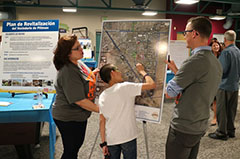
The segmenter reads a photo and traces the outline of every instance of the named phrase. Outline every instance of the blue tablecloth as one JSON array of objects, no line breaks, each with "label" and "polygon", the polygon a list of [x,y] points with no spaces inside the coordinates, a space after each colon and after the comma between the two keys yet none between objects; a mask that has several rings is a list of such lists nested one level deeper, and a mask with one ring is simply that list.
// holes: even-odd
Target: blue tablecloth
[{"label": "blue tablecloth", "polygon": [[35,94],[32,93],[28,94],[16,94],[13,98],[10,93],[0,93],[0,102],[4,102],[3,101],[13,103],[8,106],[0,106],[0,123],[8,123],[29,122],[42,122],[46,121],[49,122],[49,143],[50,159],[54,159],[55,146],[56,136],[56,127],[52,117],[51,111],[52,103],[53,103],[55,98],[55,94],[48,94],[48,99],[44,95],[43,97],[42,104],[46,107],[38,109],[33,109],[32,106],[37,104],[37,100],[34,100],[33,98]]},{"label": "blue tablecloth", "polygon": [[167,74],[166,83],[167,83],[175,76],[173,72],[169,70],[167,70]]}]

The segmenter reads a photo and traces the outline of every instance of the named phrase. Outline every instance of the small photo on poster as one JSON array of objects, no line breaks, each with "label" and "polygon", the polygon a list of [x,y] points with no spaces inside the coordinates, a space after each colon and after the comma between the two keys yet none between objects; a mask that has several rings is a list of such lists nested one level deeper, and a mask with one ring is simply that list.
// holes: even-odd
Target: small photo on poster
[{"label": "small photo on poster", "polygon": [[5,80],[7,79],[3,79],[2,82],[2,86],[12,86],[12,80],[11,79]]}]

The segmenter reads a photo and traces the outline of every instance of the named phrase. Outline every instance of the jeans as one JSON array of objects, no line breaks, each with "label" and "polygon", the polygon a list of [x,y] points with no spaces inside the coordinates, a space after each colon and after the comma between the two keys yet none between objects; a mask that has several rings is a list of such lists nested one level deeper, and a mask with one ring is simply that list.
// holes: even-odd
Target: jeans
[{"label": "jeans", "polygon": [[108,148],[110,155],[110,159],[120,159],[121,153],[122,151],[123,155],[123,158],[126,159],[136,159],[137,157],[137,142],[135,138],[134,140],[132,140],[128,142],[121,144],[108,146]]}]

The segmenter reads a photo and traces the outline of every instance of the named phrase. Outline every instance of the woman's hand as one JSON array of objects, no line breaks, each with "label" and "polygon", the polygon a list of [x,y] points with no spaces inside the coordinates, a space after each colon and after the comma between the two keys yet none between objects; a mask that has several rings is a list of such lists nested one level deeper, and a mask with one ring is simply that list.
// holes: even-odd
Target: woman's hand
[{"label": "woman's hand", "polygon": [[95,68],[92,72],[94,73],[95,76],[98,72],[99,74],[100,69],[99,68]]}]

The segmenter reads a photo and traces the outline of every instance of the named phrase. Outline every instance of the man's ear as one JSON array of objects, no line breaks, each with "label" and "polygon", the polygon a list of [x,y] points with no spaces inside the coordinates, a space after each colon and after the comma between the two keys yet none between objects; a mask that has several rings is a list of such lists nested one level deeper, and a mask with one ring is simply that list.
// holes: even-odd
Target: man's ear
[{"label": "man's ear", "polygon": [[112,78],[113,77],[115,72],[113,70],[110,72],[111,80]]},{"label": "man's ear", "polygon": [[224,43],[227,41],[225,37],[224,38]]},{"label": "man's ear", "polygon": [[196,38],[197,35],[198,37],[199,33],[197,32],[196,31],[194,35],[193,33],[193,38]]}]

